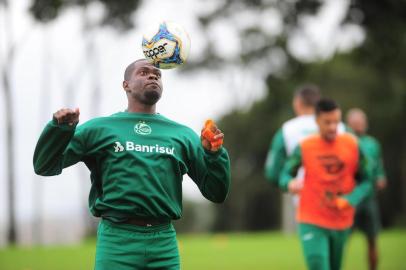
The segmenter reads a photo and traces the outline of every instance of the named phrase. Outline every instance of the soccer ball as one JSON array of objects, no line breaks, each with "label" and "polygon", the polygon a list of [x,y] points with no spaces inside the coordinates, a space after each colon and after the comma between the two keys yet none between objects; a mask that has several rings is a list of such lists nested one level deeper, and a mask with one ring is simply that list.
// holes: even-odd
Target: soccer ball
[{"label": "soccer ball", "polygon": [[152,28],[143,35],[142,44],[143,53],[148,61],[158,68],[165,69],[170,69],[178,67],[183,64],[184,64],[189,54],[190,48],[190,40],[189,36],[183,27],[173,22],[164,21],[155,27]]}]

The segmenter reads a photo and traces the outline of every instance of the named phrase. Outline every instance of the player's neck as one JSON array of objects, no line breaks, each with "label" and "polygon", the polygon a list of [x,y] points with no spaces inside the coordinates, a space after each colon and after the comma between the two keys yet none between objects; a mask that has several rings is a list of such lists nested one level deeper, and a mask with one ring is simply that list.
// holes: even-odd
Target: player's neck
[{"label": "player's neck", "polygon": [[297,113],[298,116],[313,115],[314,115],[315,111],[314,108],[306,107],[304,107],[300,109]]},{"label": "player's neck", "polygon": [[137,103],[129,103],[128,106],[127,110],[128,112],[139,113],[156,114],[156,104],[152,105],[149,105]]},{"label": "player's neck", "polygon": [[330,144],[334,143],[336,139],[337,136],[331,137],[327,136],[323,136],[321,133],[320,136],[325,143]]}]

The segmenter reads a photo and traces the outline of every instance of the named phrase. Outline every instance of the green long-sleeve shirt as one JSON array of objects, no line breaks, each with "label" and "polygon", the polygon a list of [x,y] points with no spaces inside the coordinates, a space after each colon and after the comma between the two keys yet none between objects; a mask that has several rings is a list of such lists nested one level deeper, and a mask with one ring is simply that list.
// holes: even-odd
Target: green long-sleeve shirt
[{"label": "green long-sleeve shirt", "polygon": [[[386,174],[384,169],[382,156],[381,153],[381,149],[380,145],[378,141],[372,137],[368,135],[362,135],[358,136],[358,140],[365,154],[367,160],[370,165],[371,169],[371,180],[373,181],[373,185],[375,185],[377,181],[386,181]],[[376,191],[374,187],[368,199],[372,199],[376,195]]]},{"label": "green long-sleeve shirt", "polygon": [[278,185],[279,179],[280,174],[285,162],[287,158],[287,152],[285,146],[282,129],[279,129],[275,134],[272,140],[270,148],[269,148],[265,165],[265,177],[271,184]]},{"label": "green long-sleeve shirt", "polygon": [[372,175],[372,179],[375,181],[386,178],[386,174],[384,169],[382,155],[381,151],[381,147],[378,141],[372,137],[368,135],[361,135],[363,136],[358,136],[358,138],[359,142],[363,149],[367,158],[371,165]]},{"label": "green long-sleeve shirt", "polygon": [[207,151],[202,147],[200,139],[194,131],[187,127],[172,121],[159,114],[149,114],[121,112],[108,117],[95,118],[79,126],[59,125],[53,121],[49,122],[40,136],[33,157],[35,173],[46,176],[61,174],[63,169],[81,161],[85,163],[91,173],[91,188],[89,196],[89,208],[94,216],[103,216],[118,221],[133,217],[143,217],[165,219],[177,219],[181,217],[182,207],[182,176],[187,173],[197,185],[204,197],[214,202],[223,202],[228,194],[230,183],[230,162],[226,149],[222,147],[219,151],[214,153]]}]

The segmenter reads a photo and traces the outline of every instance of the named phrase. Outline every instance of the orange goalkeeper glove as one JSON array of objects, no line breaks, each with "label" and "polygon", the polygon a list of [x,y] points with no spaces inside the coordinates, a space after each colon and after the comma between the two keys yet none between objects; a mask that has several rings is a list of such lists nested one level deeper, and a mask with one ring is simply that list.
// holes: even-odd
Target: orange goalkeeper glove
[{"label": "orange goalkeeper glove", "polygon": [[203,138],[210,142],[210,150],[212,151],[216,151],[222,146],[223,142],[223,137],[219,138],[215,138],[216,135],[221,134],[221,132],[217,127],[213,120],[209,119],[205,121],[205,124],[201,134]]},{"label": "orange goalkeeper glove", "polygon": [[335,199],[335,205],[337,208],[337,209],[341,210],[351,207],[351,205],[348,201],[347,199],[340,197],[339,197]]}]

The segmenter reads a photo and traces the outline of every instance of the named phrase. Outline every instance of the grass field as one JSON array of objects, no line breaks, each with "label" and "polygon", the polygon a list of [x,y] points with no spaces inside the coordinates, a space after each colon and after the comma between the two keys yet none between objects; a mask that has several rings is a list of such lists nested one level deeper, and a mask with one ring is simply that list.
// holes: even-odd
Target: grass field
[{"label": "grass field", "polygon": [[[268,269],[285,270],[296,270],[305,269],[304,263],[298,239],[296,236],[286,236],[277,232],[265,233],[217,234],[209,235],[182,235],[178,237],[182,263],[182,269],[205,270],[209,269],[234,270],[246,269],[257,270]],[[72,270],[93,269],[93,263],[95,248],[95,240],[89,240],[80,245],[72,246],[39,247],[29,248],[14,247],[0,250],[0,270]],[[406,270],[406,262],[402,260],[406,255],[406,230],[383,231],[380,237],[380,252],[381,256],[380,269],[385,270]],[[344,260],[344,270],[358,270],[366,269],[364,239],[356,232],[351,238],[347,247]]]}]

